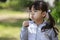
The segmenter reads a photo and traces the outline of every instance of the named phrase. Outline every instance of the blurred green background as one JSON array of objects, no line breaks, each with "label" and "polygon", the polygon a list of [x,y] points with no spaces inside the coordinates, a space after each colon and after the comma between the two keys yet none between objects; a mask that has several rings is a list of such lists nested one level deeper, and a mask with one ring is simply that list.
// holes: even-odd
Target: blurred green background
[{"label": "blurred green background", "polygon": [[[22,23],[23,21],[28,20],[29,14],[28,14],[26,9],[28,8],[26,7],[30,5],[28,4],[33,2],[29,0],[0,0],[0,40],[19,40],[20,38],[20,34]],[[50,7],[50,8],[52,11],[51,10],[51,15],[54,17],[56,24],[55,26],[59,29],[60,29],[60,0],[55,0],[54,3],[55,6],[54,7]],[[58,35],[59,40],[60,40],[60,31]]]}]

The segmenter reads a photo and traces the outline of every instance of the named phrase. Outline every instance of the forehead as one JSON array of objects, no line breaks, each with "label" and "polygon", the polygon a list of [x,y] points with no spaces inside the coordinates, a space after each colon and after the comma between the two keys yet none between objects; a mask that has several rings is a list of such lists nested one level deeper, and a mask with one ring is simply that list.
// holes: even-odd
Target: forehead
[{"label": "forehead", "polygon": [[41,10],[36,10],[34,7],[34,5],[32,6],[30,11],[34,11],[38,12],[39,11],[43,11]]}]

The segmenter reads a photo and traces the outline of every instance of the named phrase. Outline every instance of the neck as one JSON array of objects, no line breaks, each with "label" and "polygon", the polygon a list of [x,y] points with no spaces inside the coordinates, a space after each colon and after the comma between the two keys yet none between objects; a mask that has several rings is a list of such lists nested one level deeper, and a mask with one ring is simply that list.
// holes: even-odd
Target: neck
[{"label": "neck", "polygon": [[42,24],[44,20],[42,19],[38,20],[37,20],[34,22],[38,25]]}]

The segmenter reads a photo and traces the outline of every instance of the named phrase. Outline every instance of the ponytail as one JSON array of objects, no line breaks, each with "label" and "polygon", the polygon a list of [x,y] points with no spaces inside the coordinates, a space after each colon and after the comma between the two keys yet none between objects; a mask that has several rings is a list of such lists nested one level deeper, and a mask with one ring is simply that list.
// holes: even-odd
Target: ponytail
[{"label": "ponytail", "polygon": [[51,16],[50,12],[48,12],[49,18],[49,20],[48,18],[51,28],[53,28],[53,30],[55,33],[55,38],[57,36],[59,31],[58,30],[55,26],[54,28],[55,24],[55,21],[53,17]]}]

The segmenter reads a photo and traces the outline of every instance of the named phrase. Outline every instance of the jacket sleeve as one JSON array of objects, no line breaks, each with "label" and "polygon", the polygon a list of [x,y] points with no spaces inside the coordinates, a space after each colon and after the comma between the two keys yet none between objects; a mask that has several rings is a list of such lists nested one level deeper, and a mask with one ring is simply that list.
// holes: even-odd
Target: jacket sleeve
[{"label": "jacket sleeve", "polygon": [[50,35],[50,39],[53,40],[58,40],[58,36],[55,37],[55,33],[52,28]]},{"label": "jacket sleeve", "polygon": [[28,31],[27,27],[22,27],[22,29],[20,35],[20,40],[28,40]]}]

